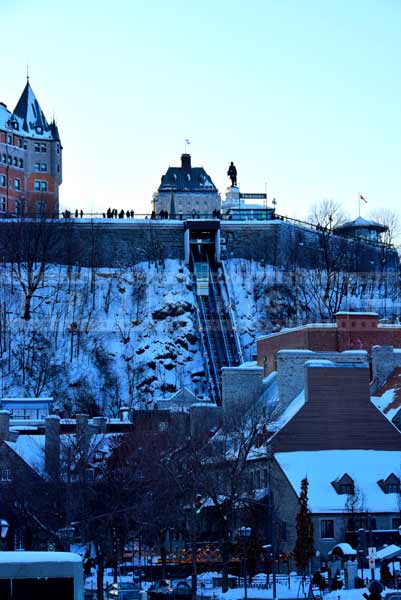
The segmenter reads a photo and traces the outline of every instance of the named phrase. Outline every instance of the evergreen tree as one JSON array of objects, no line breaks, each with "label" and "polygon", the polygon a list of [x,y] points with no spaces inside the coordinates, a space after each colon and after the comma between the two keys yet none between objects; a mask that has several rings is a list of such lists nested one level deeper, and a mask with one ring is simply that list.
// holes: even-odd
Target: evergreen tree
[{"label": "evergreen tree", "polygon": [[314,536],[313,525],[310,512],[308,506],[308,481],[305,477],[301,482],[300,504],[300,508],[296,518],[296,525],[297,537],[294,552],[294,556],[296,564],[299,570],[305,575],[308,565],[314,554]]}]

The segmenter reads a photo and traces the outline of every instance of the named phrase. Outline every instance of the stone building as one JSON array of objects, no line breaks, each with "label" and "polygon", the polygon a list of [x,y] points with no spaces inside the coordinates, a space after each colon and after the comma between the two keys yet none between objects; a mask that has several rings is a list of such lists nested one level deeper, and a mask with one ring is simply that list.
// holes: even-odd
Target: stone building
[{"label": "stone building", "polygon": [[5,104],[0,101],[0,215],[14,215],[27,214],[31,215],[50,214],[58,214],[59,208],[59,187],[62,182],[62,146],[57,126],[54,120],[49,124],[30,85],[28,80],[21,96],[14,110],[10,112]]},{"label": "stone building", "polygon": [[220,210],[221,201],[219,193],[211,178],[206,172],[203,167],[192,167],[191,162],[191,156],[188,154],[181,154],[181,167],[169,167],[166,173],[162,176],[160,185],[153,199],[153,210],[158,217],[161,211],[166,211],[170,218],[206,217],[212,215],[214,210]]}]

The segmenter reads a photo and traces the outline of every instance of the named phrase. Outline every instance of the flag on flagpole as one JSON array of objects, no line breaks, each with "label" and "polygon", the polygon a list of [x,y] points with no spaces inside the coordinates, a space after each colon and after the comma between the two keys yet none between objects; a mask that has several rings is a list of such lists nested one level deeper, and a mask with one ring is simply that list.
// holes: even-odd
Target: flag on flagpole
[{"label": "flag on flagpole", "polygon": [[185,139],[185,143],[189,145],[190,144],[190,140],[189,139]]},{"label": "flag on flagpole", "polygon": [[364,202],[367,203],[368,203],[367,201],[362,194],[359,194],[360,199]]}]

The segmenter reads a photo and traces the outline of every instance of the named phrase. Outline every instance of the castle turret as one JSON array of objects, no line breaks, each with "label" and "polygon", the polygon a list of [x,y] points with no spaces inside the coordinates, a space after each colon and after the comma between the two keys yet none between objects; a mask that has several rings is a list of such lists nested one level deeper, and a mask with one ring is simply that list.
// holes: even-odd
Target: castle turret
[{"label": "castle turret", "polygon": [[12,114],[7,108],[5,104],[0,103],[0,214],[16,215],[23,214],[33,215],[46,214],[58,214],[59,208],[59,187],[62,182],[62,147],[59,132],[54,120],[49,124],[39,103],[28,80]]}]

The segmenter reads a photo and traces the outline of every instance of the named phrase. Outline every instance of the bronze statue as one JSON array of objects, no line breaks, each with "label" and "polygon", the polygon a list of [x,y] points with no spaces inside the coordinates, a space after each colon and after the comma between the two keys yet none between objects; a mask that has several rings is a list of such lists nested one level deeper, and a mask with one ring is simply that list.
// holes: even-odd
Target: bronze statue
[{"label": "bronze statue", "polygon": [[233,162],[231,162],[227,173],[231,180],[231,187],[237,186],[237,170]]}]

